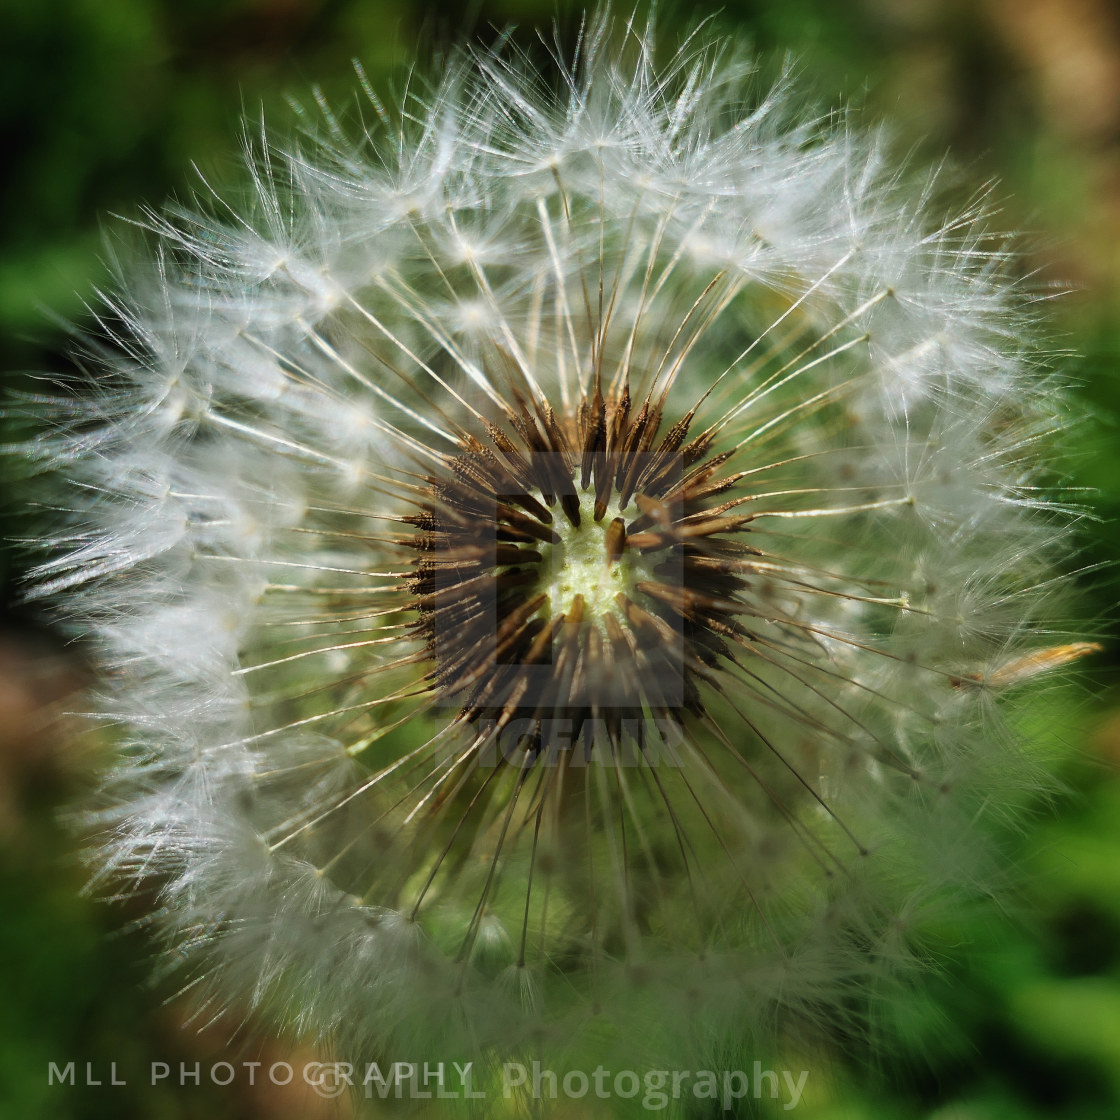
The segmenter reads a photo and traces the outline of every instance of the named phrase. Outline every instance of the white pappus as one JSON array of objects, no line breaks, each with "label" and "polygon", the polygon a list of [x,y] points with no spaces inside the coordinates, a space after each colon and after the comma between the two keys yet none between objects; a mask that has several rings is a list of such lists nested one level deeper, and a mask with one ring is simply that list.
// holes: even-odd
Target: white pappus
[{"label": "white pappus", "polygon": [[652,1022],[667,1048],[725,1031],[743,1042],[850,1028],[911,959],[922,912],[958,890],[984,892],[991,874],[977,817],[1040,779],[1002,720],[999,692],[1089,651],[1055,630],[1069,517],[1045,499],[1047,438],[1060,423],[1061,396],[1030,354],[1031,310],[980,202],[946,219],[850,118],[807,116],[792,82],[758,96],[750,62],[696,35],[658,64],[651,32],[590,19],[574,60],[543,74],[512,48],[462,53],[433,88],[388,110],[370,93],[363,124],[347,125],[323,108],[317,130],[254,144],[244,193],[147,214],[148,260],[122,263],[81,391],[34,404],[52,430],[27,452],[70,480],[74,513],[37,572],[36,594],[54,599],[98,652],[101,713],[119,728],[119,757],[99,790],[97,862],[103,879],[153,888],[163,935],[208,1016],[252,1012],[357,1056],[391,1045],[447,1056],[549,1045],[588,1030],[621,1046]]}]

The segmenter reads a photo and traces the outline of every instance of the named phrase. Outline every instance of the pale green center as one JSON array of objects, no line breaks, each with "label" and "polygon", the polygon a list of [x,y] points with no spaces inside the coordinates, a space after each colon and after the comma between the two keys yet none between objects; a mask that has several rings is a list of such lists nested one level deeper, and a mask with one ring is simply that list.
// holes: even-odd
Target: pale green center
[{"label": "pale green center", "polygon": [[[562,540],[557,545],[540,545],[542,590],[548,594],[550,600],[541,610],[548,617],[569,612],[575,596],[583,596],[586,618],[598,625],[605,614],[612,613],[621,621],[625,621],[624,614],[616,599],[620,592],[633,599],[637,583],[652,579],[652,559],[629,547],[612,562],[608,562],[607,534],[613,520],[624,516],[613,501],[600,521],[594,521],[594,491],[586,490],[580,494],[580,526],[574,526],[562,515],[556,517],[553,527]],[[636,516],[632,506],[629,517]]]}]

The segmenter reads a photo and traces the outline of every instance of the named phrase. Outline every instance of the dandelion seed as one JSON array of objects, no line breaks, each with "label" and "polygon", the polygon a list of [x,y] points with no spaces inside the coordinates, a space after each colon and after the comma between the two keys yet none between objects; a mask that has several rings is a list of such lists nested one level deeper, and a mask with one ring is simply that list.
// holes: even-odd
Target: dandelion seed
[{"label": "dandelion seed", "polygon": [[246,1007],[361,1056],[408,1042],[424,1053],[541,1045],[591,1026],[621,1040],[652,1023],[674,1045],[720,1027],[745,1042],[785,1030],[841,1029],[909,957],[915,916],[942,886],[979,885],[977,809],[1037,780],[980,683],[1009,686],[1083,657],[1093,643],[1055,643],[1052,557],[1065,541],[1065,516],[1040,498],[1041,442],[1058,422],[1053,390],[1025,353],[1023,298],[1003,275],[1008,255],[985,234],[982,203],[937,225],[897,180],[875,135],[803,117],[788,82],[752,102],[750,65],[694,38],[658,70],[649,33],[592,20],[557,96],[516,53],[479,53],[456,62],[440,86],[351,136],[330,116],[322,138],[261,142],[247,205],[149,214],[155,264],[126,274],[105,318],[96,395],[48,407],[55,433],[34,451],[78,483],[76,528],[39,570],[40,593],[57,596],[98,644],[107,676],[102,710],[123,728],[122,754],[103,791],[102,873],[159,885],[163,927],[208,1016]]}]

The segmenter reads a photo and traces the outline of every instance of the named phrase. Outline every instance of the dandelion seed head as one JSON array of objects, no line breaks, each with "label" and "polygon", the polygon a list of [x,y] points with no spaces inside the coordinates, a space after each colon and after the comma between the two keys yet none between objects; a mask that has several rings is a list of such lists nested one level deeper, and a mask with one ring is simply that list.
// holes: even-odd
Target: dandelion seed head
[{"label": "dandelion seed head", "polygon": [[87,359],[99,374],[88,392],[32,404],[52,430],[28,452],[72,480],[75,514],[38,571],[38,584],[97,645],[106,672],[100,711],[122,729],[122,750],[100,793],[98,865],[106,882],[155,883],[170,959],[190,977],[204,1017],[250,1011],[359,1056],[404,1043],[456,1053],[604,1031],[620,1044],[651,1020],[674,1045],[722,1031],[744,1042],[807,1029],[843,1035],[912,954],[920,919],[946,892],[984,889],[980,808],[1039,777],[1003,725],[999,693],[1092,652],[1059,631],[1061,581],[1051,573],[1068,540],[1067,514],[1044,498],[1046,446],[1060,407],[1024,341],[1029,321],[1005,245],[986,231],[983,200],[941,221],[932,196],[894,169],[882,136],[808,114],[788,77],[759,97],[752,66],[695,37],[657,66],[651,33],[590,20],[575,64],[555,59],[559,94],[512,47],[460,56],[434,88],[351,132],[328,112],[320,136],[254,142],[246,196],[146,214],[150,263],[123,266]]}]

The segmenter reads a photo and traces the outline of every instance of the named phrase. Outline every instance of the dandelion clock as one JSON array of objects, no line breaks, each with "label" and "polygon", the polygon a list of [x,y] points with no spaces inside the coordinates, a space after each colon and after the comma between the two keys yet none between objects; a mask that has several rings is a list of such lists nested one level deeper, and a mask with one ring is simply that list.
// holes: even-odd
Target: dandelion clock
[{"label": "dandelion clock", "polygon": [[984,896],[999,876],[983,838],[984,821],[1041,780],[1004,721],[1005,694],[1093,647],[1055,634],[1055,558],[1068,548],[1066,516],[1046,499],[1045,439],[1058,424],[1054,387],[1030,356],[1030,308],[980,202],[946,216],[850,119],[810,117],[788,81],[762,93],[749,61],[696,35],[673,54],[645,31],[590,19],[574,56],[538,70],[510,46],[458,56],[434,86],[387,108],[370,89],[352,124],[323,108],[303,132],[251,145],[247,190],[148,214],[145,256],[123,261],[88,349],[89,384],[34,405],[50,432],[27,451],[68,481],[70,519],[54,533],[34,585],[93,646],[102,673],[96,710],[116,730],[117,756],[95,796],[97,882],[148,897],[173,970],[207,1019],[252,1020],[321,1043],[346,1060],[568,1055],[581,1045],[642,1060],[808,1044],[862,1030],[922,956],[921,925],[946,900]]}]

